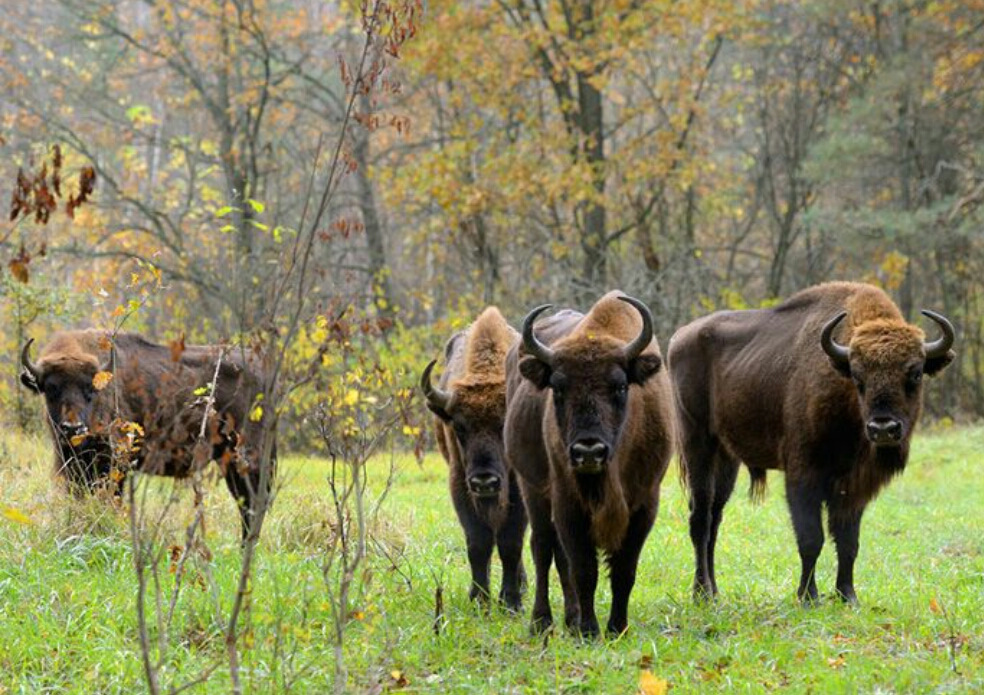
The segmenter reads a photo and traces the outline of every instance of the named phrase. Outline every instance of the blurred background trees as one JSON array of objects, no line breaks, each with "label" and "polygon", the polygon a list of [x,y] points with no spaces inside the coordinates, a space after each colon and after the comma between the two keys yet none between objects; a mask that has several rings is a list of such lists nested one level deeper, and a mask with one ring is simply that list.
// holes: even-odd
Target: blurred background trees
[{"label": "blurred background trees", "polygon": [[[984,3],[979,0],[861,2],[845,0],[666,0],[432,0],[379,94],[361,94],[343,153],[345,175],[319,230],[311,295],[320,313],[298,345],[308,358],[336,334],[340,296],[407,381],[483,305],[496,302],[516,324],[533,304],[584,305],[616,286],[651,304],[663,344],[681,323],[714,309],[761,306],[824,279],[861,279],[886,287],[912,321],[923,306],[944,311],[959,328],[959,366],[933,385],[927,404],[936,416],[984,416],[984,245],[980,204],[984,196]],[[31,172],[59,144],[67,180],[92,166],[99,184],[89,204],[41,223],[4,216],[0,233],[4,417],[16,410],[15,368],[22,335],[43,336],[57,325],[100,325],[102,307],[124,302],[147,266],[159,270],[163,284],[130,325],[160,339],[216,340],[265,329],[285,251],[312,217],[325,176],[326,146],[341,129],[352,68],[342,59],[359,40],[358,3],[306,0],[18,0],[0,5],[0,151],[4,161],[0,200],[12,200],[18,168]]]}]

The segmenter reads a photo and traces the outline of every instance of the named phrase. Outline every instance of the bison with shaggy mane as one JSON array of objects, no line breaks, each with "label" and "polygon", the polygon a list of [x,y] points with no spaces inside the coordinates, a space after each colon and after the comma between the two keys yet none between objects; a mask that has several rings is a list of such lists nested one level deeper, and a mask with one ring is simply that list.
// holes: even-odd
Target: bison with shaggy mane
[{"label": "bison with shaggy mane", "polygon": [[526,579],[521,557],[527,519],[514,474],[507,465],[503,445],[503,425],[505,414],[505,357],[510,347],[518,341],[519,334],[509,326],[497,308],[490,307],[467,329],[453,336],[445,348],[446,365],[438,386],[431,384],[431,372],[437,361],[432,361],[423,372],[421,384],[428,408],[436,415],[435,432],[440,451],[449,465],[449,484],[452,501],[465,534],[472,579],[470,598],[487,601],[490,595],[490,565],[493,549],[497,547],[502,564],[503,578],[499,598],[510,610],[519,610]]},{"label": "bison with shaggy mane", "polygon": [[[22,385],[44,397],[48,427],[54,443],[56,472],[77,496],[104,486],[120,494],[124,477],[130,469],[183,479],[212,459],[220,464],[227,486],[240,507],[243,539],[249,531],[254,502],[262,479],[259,462],[264,415],[256,406],[262,385],[259,359],[251,350],[213,346],[189,346],[176,349],[151,343],[135,333],[120,333],[114,336],[100,330],[74,330],[56,334],[41,352],[36,363],[30,359],[31,340],[22,348]],[[214,379],[213,406],[205,418],[209,387]],[[205,439],[198,437],[205,419]],[[275,459],[275,441],[271,446],[271,461]]]},{"label": "bison with shaggy mane", "polygon": [[810,603],[818,598],[814,569],[824,541],[821,510],[825,506],[838,557],[836,591],[843,600],[856,602],[853,576],[862,514],[879,490],[906,467],[911,436],[922,406],[922,376],[937,374],[953,360],[954,329],[944,317],[929,311],[922,312],[939,325],[943,336],[929,343],[921,329],[906,322],[897,307],[881,289],[865,284],[837,282],[806,289],[771,309],[717,312],[686,325],[671,338],[668,356],[680,424],[681,462],[691,499],[690,533],[695,552],[696,568],[693,589],[696,598],[716,596],[714,550],[724,507],[732,492],[741,461],[750,469],[753,495],[762,493],[767,469],[784,470],[786,495],[801,560],[798,597]]},{"label": "bison with shaggy mane", "polygon": [[607,631],[617,635],[627,629],[627,609],[641,551],[657,515],[660,485],[670,459],[673,440],[670,386],[653,333],[652,316],[643,302],[613,291],[600,299],[586,315],[566,310],[534,325],[537,316],[549,307],[536,308],[524,319],[522,351],[514,347],[507,360],[507,411],[505,432],[507,457],[519,475],[531,526],[531,546],[536,569],[536,594],[531,622],[534,631],[546,630],[552,623],[548,592],[550,562],[556,561],[565,599],[565,622],[569,628],[587,637],[600,632],[594,605],[598,574],[598,551],[602,551],[610,571],[612,602]]}]

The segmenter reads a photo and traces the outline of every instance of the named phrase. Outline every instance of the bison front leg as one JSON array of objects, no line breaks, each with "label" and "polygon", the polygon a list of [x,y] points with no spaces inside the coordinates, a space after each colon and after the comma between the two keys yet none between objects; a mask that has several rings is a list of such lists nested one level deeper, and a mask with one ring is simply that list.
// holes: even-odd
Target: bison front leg
[{"label": "bison front leg", "polygon": [[526,579],[522,559],[522,549],[527,522],[525,509],[514,476],[510,475],[509,504],[506,520],[498,531],[496,540],[503,571],[502,586],[499,599],[509,610],[517,612],[521,609],[522,597],[525,589]]},{"label": "bison front leg", "polygon": [[846,602],[854,604],[858,601],[855,591],[853,577],[854,566],[859,547],[859,534],[863,510],[842,510],[833,505],[828,508],[829,514],[829,530],[834,540],[838,558],[838,565],[836,585],[837,594]]},{"label": "bison front leg", "polygon": [[492,554],[495,546],[495,536],[491,528],[475,511],[463,483],[455,485],[460,479],[452,477],[451,495],[456,512],[465,535],[467,552],[472,580],[469,595],[470,599],[487,603],[490,596],[490,567]]},{"label": "bison front leg", "polygon": [[[550,500],[530,487],[524,487],[523,494],[531,528],[530,546],[534,564],[535,578],[535,590],[532,610],[530,630],[533,634],[544,633],[552,627],[553,622],[549,599],[549,574],[555,555],[555,548],[559,551],[554,527],[551,518]],[[558,552],[557,559],[559,572],[562,553]]]},{"label": "bison front leg", "polygon": [[787,502],[789,506],[801,561],[801,576],[797,594],[802,603],[811,604],[818,600],[818,593],[815,578],[815,567],[824,542],[824,537],[821,518],[822,496],[820,488],[806,481],[801,480],[787,473],[786,484]]},{"label": "bison front leg", "polygon": [[555,517],[562,548],[568,562],[570,577],[577,597],[580,619],[577,628],[582,637],[596,637],[600,632],[595,610],[595,595],[598,578],[598,562],[597,551],[590,535],[590,519],[576,504],[573,500],[568,500],[566,505],[555,505],[556,513]]},{"label": "bison front leg", "polygon": [[627,613],[629,597],[635,582],[638,563],[642,548],[655,520],[656,506],[637,510],[630,518],[625,538],[620,548],[608,558],[612,595],[611,613],[607,626],[608,635],[617,636],[625,632],[628,626]]}]

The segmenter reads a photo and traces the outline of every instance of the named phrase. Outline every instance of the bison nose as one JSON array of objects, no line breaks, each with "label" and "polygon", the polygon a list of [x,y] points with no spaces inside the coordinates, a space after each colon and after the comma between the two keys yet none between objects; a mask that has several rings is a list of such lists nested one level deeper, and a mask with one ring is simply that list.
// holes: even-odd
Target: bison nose
[{"label": "bison nose", "polygon": [[572,444],[570,448],[570,458],[575,471],[590,473],[600,471],[608,458],[609,452],[608,444],[596,439],[580,440]]},{"label": "bison nose", "polygon": [[60,428],[65,435],[69,437],[75,437],[83,434],[88,430],[85,424],[80,422],[64,421],[60,424]]},{"label": "bison nose", "polygon": [[497,496],[501,487],[501,477],[497,474],[489,472],[472,475],[468,479],[468,486],[471,493],[479,497],[490,497]]},{"label": "bison nose", "polygon": [[902,424],[899,420],[889,417],[880,417],[869,420],[866,426],[868,438],[873,443],[877,445],[886,444],[896,444],[902,439]]}]

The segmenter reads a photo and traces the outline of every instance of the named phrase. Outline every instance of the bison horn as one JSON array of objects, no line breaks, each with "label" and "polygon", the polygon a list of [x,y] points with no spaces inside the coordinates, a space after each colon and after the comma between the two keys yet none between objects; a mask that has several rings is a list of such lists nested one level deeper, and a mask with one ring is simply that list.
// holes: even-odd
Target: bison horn
[{"label": "bison horn", "polygon": [[632,360],[639,356],[652,340],[654,331],[652,314],[647,306],[641,301],[633,297],[627,296],[619,296],[618,299],[632,305],[640,314],[643,322],[643,326],[639,335],[630,343],[625,346],[623,352],[626,360]]},{"label": "bison horn", "polygon": [[955,336],[954,328],[950,321],[942,315],[930,310],[924,309],[920,312],[938,324],[942,332],[942,336],[933,342],[924,342],[924,348],[927,359],[939,358],[945,355],[950,349],[954,342]]},{"label": "bison horn", "polygon": [[32,337],[25,344],[21,353],[21,361],[24,368],[29,373],[36,383],[40,383],[40,371],[32,361],[30,360],[29,353],[30,348],[34,341]]},{"label": "bison horn", "polygon": [[534,334],[533,325],[536,318],[542,313],[552,307],[552,305],[546,304],[535,308],[524,318],[522,334],[524,347],[529,354],[535,357],[549,366],[552,366],[554,357],[554,351],[539,341]]},{"label": "bison horn", "polygon": [[832,335],[834,330],[846,315],[846,312],[841,312],[825,324],[821,333],[821,345],[824,351],[836,364],[845,365],[849,363],[850,352],[849,348],[839,344],[834,340]]},{"label": "bison horn", "polygon": [[437,361],[433,359],[427,366],[423,372],[421,377],[420,386],[429,404],[446,411],[448,408],[451,398],[451,394],[433,386],[431,379],[431,372]]}]

